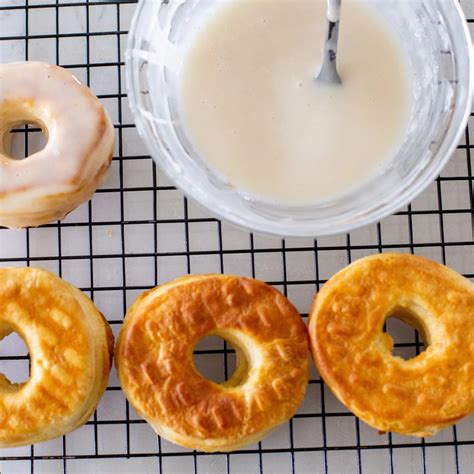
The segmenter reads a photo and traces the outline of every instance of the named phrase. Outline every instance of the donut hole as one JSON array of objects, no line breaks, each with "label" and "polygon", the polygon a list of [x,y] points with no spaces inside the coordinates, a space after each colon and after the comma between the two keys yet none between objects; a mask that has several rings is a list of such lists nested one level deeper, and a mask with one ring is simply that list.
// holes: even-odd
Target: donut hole
[{"label": "donut hole", "polygon": [[30,359],[28,347],[24,340],[18,333],[13,331],[9,333],[0,340],[0,378],[5,378],[4,380],[0,380],[0,385],[7,383],[7,385],[22,385],[28,381],[30,377]]},{"label": "donut hole", "polygon": [[48,138],[41,125],[39,122],[28,121],[12,127],[7,134],[4,146],[5,152],[11,160],[22,160],[44,149],[48,141]]},{"label": "donut hole", "polygon": [[230,381],[234,376],[237,366],[237,353],[235,347],[226,339],[222,337],[213,335],[209,335],[200,340],[196,345],[193,354],[194,364],[197,371],[205,378],[219,384],[223,384]]},{"label": "donut hole", "polygon": [[395,309],[387,318],[385,322],[385,332],[390,335],[394,343],[392,351],[392,355],[407,360],[413,359],[426,350],[429,345],[425,329],[415,314],[404,308],[400,307]]}]

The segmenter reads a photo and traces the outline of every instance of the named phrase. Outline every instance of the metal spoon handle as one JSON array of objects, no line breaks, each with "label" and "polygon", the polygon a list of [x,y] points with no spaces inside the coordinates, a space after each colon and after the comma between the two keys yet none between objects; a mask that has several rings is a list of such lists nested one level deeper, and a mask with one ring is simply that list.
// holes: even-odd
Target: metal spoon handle
[{"label": "metal spoon handle", "polygon": [[321,69],[316,79],[327,82],[339,84],[342,82],[337,71],[336,65],[337,53],[337,48],[339,33],[339,24],[340,16],[341,0],[328,0],[328,27],[324,50],[323,59]]}]

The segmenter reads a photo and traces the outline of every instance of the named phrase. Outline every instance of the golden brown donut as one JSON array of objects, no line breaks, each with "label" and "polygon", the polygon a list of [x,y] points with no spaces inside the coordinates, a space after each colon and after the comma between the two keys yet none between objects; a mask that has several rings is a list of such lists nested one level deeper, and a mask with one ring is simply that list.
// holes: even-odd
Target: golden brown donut
[{"label": "golden brown donut", "polygon": [[[88,87],[82,84],[66,69],[40,62],[18,62],[0,65],[0,226],[15,228],[41,225],[59,219],[90,198],[96,189],[104,180],[111,161],[115,137],[114,129],[107,113],[101,103]],[[23,123],[35,123],[43,130],[48,140],[45,148],[20,161],[9,158],[11,135],[10,130]]]},{"label": "golden brown donut", "polygon": [[[309,351],[306,328],[298,312],[284,296],[273,288],[259,281],[235,276],[214,275],[186,276],[142,294],[129,310],[117,342],[115,354],[119,379],[129,401],[140,415],[148,421],[157,433],[168,440],[183,446],[209,452],[235,450],[260,440],[273,429],[291,418],[304,396],[309,376]],[[220,336],[230,342],[237,351],[237,368],[231,379],[222,385],[204,378],[196,369],[193,362],[193,351],[198,341],[208,335]]]},{"label": "golden brown donut", "polygon": [[[320,374],[339,400],[361,419],[378,430],[422,437],[433,435],[442,428],[449,426],[474,411],[474,284],[449,268],[422,257],[400,254],[382,254],[361,259],[339,272],[326,283],[316,297],[310,315],[309,328],[312,353]],[[392,355],[394,341],[383,329],[384,321],[391,316],[399,318],[419,329],[428,348],[414,359],[406,360]]]},{"label": "golden brown donut", "polygon": [[88,297],[79,290],[50,272],[34,268],[0,268],[0,340],[15,330],[23,339],[29,348],[31,364],[29,381],[21,384],[12,384],[4,375],[0,373],[0,447],[11,447],[41,442],[68,433],[87,421],[96,407],[107,385],[113,350],[113,337],[109,325]]}]

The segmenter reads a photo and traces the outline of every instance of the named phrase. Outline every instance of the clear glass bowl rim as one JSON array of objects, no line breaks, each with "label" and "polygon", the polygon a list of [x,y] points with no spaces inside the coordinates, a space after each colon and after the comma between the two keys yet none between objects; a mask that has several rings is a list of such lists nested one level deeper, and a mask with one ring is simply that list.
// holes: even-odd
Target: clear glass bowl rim
[{"label": "clear glass bowl rim", "polygon": [[125,74],[127,94],[131,111],[138,131],[153,159],[160,168],[185,195],[197,202],[217,217],[251,231],[284,237],[318,237],[348,233],[356,229],[378,222],[384,218],[395,213],[408,204],[427,188],[439,175],[455,150],[468,122],[472,106],[472,96],[474,89],[474,50],[467,22],[461,7],[457,0],[449,0],[455,11],[461,27],[457,32],[458,40],[463,41],[469,56],[465,59],[467,66],[467,83],[459,89],[454,105],[454,111],[444,139],[432,160],[433,164],[427,172],[423,172],[416,181],[399,194],[398,198],[374,210],[359,215],[357,219],[344,221],[332,226],[321,226],[321,222],[311,220],[297,221],[291,220],[291,215],[286,219],[274,219],[255,213],[252,219],[242,218],[241,213],[234,213],[232,207],[216,199],[214,195],[196,186],[191,178],[184,173],[172,173],[173,168],[162,154],[156,142],[146,129],[144,116],[139,112],[138,101],[139,87],[134,83],[133,54],[136,29],[144,4],[150,1],[162,3],[162,0],[139,0],[133,16],[127,41],[125,56],[126,67]]}]

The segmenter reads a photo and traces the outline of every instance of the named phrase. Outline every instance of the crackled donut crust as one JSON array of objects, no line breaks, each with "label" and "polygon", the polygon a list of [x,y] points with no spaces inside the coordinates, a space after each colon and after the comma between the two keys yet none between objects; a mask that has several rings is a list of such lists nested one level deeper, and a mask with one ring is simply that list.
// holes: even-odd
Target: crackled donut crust
[{"label": "crackled donut crust", "polygon": [[113,337],[109,326],[88,297],[68,283],[47,271],[31,268],[0,269],[0,339],[15,331],[22,337],[28,346],[31,360],[30,379],[22,384],[12,384],[4,375],[0,373],[0,447],[12,447],[44,441],[71,431],[86,422],[96,407],[106,387],[110,370],[113,347]]},{"label": "crackled donut crust", "polygon": [[[361,259],[340,272],[328,281],[316,297],[310,316],[309,328],[312,353],[320,374],[341,402],[368,424],[381,431],[391,431],[414,436],[430,436],[474,411],[474,284],[450,269],[425,258],[410,255],[384,254]],[[394,314],[420,329],[430,347],[415,358],[406,361],[392,355],[393,339],[382,330],[386,318]]]},{"label": "crackled donut crust", "polygon": [[[41,225],[62,218],[80,204],[89,199],[96,189],[104,180],[111,161],[115,136],[113,126],[105,110],[98,99],[66,69],[39,62],[20,62],[0,65],[0,226],[16,228]],[[37,124],[44,132],[48,139],[45,148],[23,160],[14,160],[9,157],[12,128],[28,122]]]},{"label": "crackled donut crust", "polygon": [[[133,406],[153,427],[163,437],[180,445],[206,451],[231,451],[259,440],[272,429],[290,418],[302,400],[306,389],[309,373],[309,352],[306,328],[295,308],[276,290],[262,282],[234,276],[208,275],[186,277],[164,285],[142,295],[128,311],[116,348],[116,363],[122,387]],[[195,368],[193,362],[193,351],[197,341],[208,335],[217,335],[225,338],[233,344],[237,351],[238,367],[232,378],[227,383],[220,385],[204,378]]]}]

